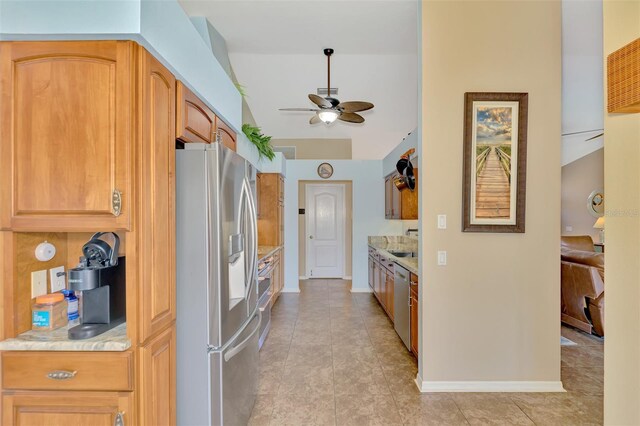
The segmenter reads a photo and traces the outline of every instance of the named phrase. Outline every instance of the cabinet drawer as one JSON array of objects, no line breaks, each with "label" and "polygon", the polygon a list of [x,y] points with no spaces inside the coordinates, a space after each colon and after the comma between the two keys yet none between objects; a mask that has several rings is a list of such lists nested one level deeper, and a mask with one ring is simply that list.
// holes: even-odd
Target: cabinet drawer
[{"label": "cabinet drawer", "polygon": [[[101,390],[124,391],[133,389],[133,361],[131,352],[106,353],[102,352],[91,353],[83,352],[2,352],[2,389],[29,390]],[[58,372],[58,376],[64,376],[65,372],[70,374],[66,377],[51,378]]]}]

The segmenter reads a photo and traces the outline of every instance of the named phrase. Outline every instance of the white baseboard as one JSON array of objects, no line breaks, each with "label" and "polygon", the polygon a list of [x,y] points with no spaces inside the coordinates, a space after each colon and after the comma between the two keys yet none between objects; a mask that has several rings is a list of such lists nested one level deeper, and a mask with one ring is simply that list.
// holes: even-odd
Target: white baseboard
[{"label": "white baseboard", "polygon": [[561,381],[423,381],[419,382],[420,378],[419,375],[416,379],[416,383],[421,392],[425,393],[430,392],[565,392]]},{"label": "white baseboard", "polygon": [[300,289],[298,288],[286,288],[286,287],[281,290],[282,293],[300,293]]},{"label": "white baseboard", "polygon": [[299,280],[305,280],[309,278],[306,276],[299,276]]},{"label": "white baseboard", "polygon": [[346,280],[352,280],[352,276],[345,276],[341,279]]},{"label": "white baseboard", "polygon": [[366,288],[353,288],[349,291],[352,293],[372,293],[372,290],[368,287]]}]

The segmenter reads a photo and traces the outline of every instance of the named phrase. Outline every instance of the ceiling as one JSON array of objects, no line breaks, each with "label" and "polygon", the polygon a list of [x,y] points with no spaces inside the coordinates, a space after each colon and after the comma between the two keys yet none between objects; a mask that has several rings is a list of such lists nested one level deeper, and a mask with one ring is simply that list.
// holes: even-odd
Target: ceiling
[{"label": "ceiling", "polygon": [[[418,93],[417,20],[417,0],[370,1],[366,0],[293,0],[281,1],[265,0],[255,1],[179,0],[188,15],[206,17],[226,41],[232,67],[239,82],[247,89],[247,102],[256,121],[266,134],[279,138],[352,139],[353,159],[381,159],[417,126]],[[375,109],[361,113],[367,121],[362,124],[338,122],[328,126],[321,124],[310,126],[308,121],[312,113],[280,112],[278,108],[299,107],[313,107],[306,95],[326,86],[326,58],[321,51],[327,47],[336,49],[331,62],[331,86],[339,88],[338,98],[343,101],[362,100],[374,103]]]}]

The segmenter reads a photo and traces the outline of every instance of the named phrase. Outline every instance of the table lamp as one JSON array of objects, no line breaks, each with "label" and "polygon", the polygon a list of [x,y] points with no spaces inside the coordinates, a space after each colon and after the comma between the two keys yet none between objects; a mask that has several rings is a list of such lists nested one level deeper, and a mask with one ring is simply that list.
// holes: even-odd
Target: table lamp
[{"label": "table lamp", "polygon": [[599,235],[600,241],[600,243],[604,244],[604,236],[605,218],[606,217],[603,216],[599,217],[595,223],[594,222],[593,228],[598,229],[600,229]]}]

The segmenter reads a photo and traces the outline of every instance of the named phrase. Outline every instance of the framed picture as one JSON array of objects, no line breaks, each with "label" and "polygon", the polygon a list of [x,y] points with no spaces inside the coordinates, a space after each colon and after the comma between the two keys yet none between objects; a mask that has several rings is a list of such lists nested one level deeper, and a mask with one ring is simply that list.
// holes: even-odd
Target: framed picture
[{"label": "framed picture", "polygon": [[526,179],[526,160],[528,93],[465,93],[463,181],[463,232],[525,233]]}]

